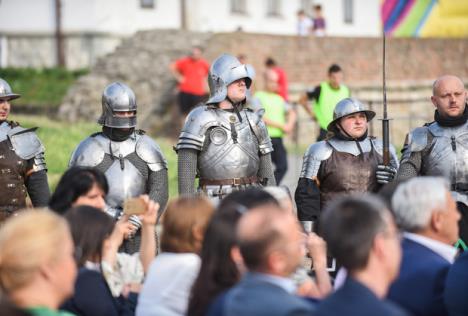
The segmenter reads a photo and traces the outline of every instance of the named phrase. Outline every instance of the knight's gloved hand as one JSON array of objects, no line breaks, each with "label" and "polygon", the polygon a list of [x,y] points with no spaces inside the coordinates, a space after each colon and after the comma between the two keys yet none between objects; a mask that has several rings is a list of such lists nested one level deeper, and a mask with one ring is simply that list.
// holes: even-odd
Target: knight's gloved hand
[{"label": "knight's gloved hand", "polygon": [[135,232],[142,226],[142,222],[141,221],[137,215],[132,215],[129,217],[129,221],[135,229],[134,228],[133,233],[137,233]]},{"label": "knight's gloved hand", "polygon": [[386,184],[394,180],[397,170],[392,166],[378,165],[377,168],[376,174],[377,182],[381,184]]}]

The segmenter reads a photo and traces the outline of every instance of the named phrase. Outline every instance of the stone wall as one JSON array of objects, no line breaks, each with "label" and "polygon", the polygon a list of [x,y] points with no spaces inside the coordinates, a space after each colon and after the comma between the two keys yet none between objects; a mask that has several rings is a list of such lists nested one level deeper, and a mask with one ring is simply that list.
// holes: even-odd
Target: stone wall
[{"label": "stone wall", "polygon": [[[100,112],[100,95],[105,85],[116,80],[120,80],[130,85],[135,91],[140,104],[139,118],[141,127],[158,131],[175,126],[169,110],[174,108],[175,98],[175,82],[168,68],[170,62],[187,53],[193,44],[206,47],[205,54],[208,60],[212,60],[224,52],[235,54],[243,53],[248,56],[248,60],[257,70],[256,87],[261,89],[263,64],[266,57],[271,56],[287,71],[290,83],[291,101],[295,101],[299,93],[325,79],[328,66],[332,63],[339,63],[345,71],[346,82],[351,88],[353,95],[373,104],[376,110],[380,109],[381,92],[382,44],[381,40],[372,38],[321,38],[299,39],[293,36],[278,36],[258,34],[236,33],[215,34],[193,33],[171,30],[143,31],[126,40],[111,54],[105,58],[100,59],[89,75],[82,77],[68,93],[60,110],[60,116],[71,121],[79,119],[96,119]],[[468,39],[387,39],[387,69],[389,114],[396,119],[392,123],[392,133],[397,144],[401,143],[407,130],[430,119],[433,110],[430,104],[431,82],[438,76],[445,73],[451,73],[468,79]],[[310,143],[315,135],[316,127],[304,118],[304,137],[300,136],[301,142]],[[379,134],[379,123],[374,123],[374,131]]]},{"label": "stone wall", "polygon": [[[3,59],[8,67],[31,67],[36,68],[55,67],[57,63],[56,43],[54,35],[44,34],[9,34],[4,36],[2,44],[7,46],[5,49],[7,55]],[[123,38],[115,35],[98,33],[77,33],[64,35],[64,41],[66,61],[66,67],[69,69],[76,69],[92,67],[96,63],[97,59],[113,51],[121,42]]]}]

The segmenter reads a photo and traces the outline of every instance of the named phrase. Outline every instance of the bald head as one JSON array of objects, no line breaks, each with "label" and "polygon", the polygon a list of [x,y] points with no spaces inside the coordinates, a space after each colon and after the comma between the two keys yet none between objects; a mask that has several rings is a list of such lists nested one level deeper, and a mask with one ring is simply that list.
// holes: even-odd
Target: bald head
[{"label": "bald head", "polygon": [[462,116],[465,110],[465,106],[467,94],[463,83],[460,78],[452,75],[444,75],[436,80],[433,85],[433,95],[431,98],[432,103],[436,108],[439,115],[444,118],[458,118]]},{"label": "bald head", "polygon": [[433,84],[433,96],[438,95],[440,91],[446,89],[447,86],[452,87],[456,87],[460,89],[464,90],[464,85],[462,81],[459,77],[451,75],[445,75],[436,79]]},{"label": "bald head", "polygon": [[280,207],[271,205],[251,209],[243,215],[238,224],[237,229],[237,236],[239,247],[245,263],[249,270],[256,271],[263,271],[268,270],[268,257],[272,249],[278,249],[287,243],[290,232],[296,233],[300,228],[294,217],[289,213],[283,211]]}]

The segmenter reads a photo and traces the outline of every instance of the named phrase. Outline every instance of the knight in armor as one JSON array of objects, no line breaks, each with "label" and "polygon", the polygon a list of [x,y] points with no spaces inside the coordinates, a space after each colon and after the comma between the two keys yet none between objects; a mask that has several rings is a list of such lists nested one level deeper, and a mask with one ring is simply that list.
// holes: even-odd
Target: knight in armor
[{"label": "knight in armor", "polygon": [[393,146],[390,147],[391,161],[389,166],[383,166],[383,146],[382,141],[368,135],[368,122],[374,118],[375,112],[366,109],[361,102],[353,98],[346,98],[337,103],[333,115],[333,119],[326,128],[332,136],[324,140],[311,145],[304,155],[302,169],[295,194],[295,199],[298,211],[298,217],[306,231],[316,230],[316,225],[319,220],[322,209],[333,199],[339,195],[360,192],[376,192],[385,184],[393,180],[398,166],[398,160]]},{"label": "knight in armor", "polygon": [[220,199],[231,192],[251,186],[275,185],[270,153],[274,150],[264,122],[254,111],[245,106],[247,89],[252,85],[252,75],[247,66],[240,63],[234,56],[223,54],[214,61],[210,69],[208,79],[211,96],[205,105],[197,107],[189,113],[175,149],[178,154],[178,180],[179,194],[196,194],[195,177],[199,178],[198,192],[203,192],[211,198]]},{"label": "knight in armor", "polygon": [[8,217],[20,209],[26,207],[26,199],[28,194],[34,207],[40,207],[47,206],[50,195],[47,176],[47,169],[44,154],[44,147],[34,131],[38,128],[28,128],[21,127],[17,122],[7,121],[11,106],[10,101],[19,98],[20,95],[12,92],[10,85],[4,80],[0,78],[0,223]]},{"label": "knight in armor", "polygon": [[447,75],[439,78],[433,83],[433,93],[431,100],[435,108],[434,121],[412,130],[408,135],[402,153],[401,165],[397,175],[397,180],[403,180],[420,175],[426,176],[444,176],[451,185],[451,192],[457,203],[458,208],[462,216],[459,222],[461,240],[468,243],[468,115],[466,106],[467,94],[462,80],[455,76]]},{"label": "knight in armor", "polygon": [[[160,214],[164,210],[168,197],[168,186],[167,163],[160,148],[144,131],[136,129],[137,117],[137,104],[134,92],[126,85],[116,81],[105,88],[102,97],[102,114],[98,121],[102,127],[102,131],[94,134],[82,141],[73,152],[68,166],[81,166],[94,167],[103,172],[109,182],[109,191],[106,198],[106,211],[117,220],[122,214],[124,201],[129,198],[136,197],[147,193],[151,199],[160,205]],[[141,237],[139,230],[141,223],[137,216],[131,216],[130,220],[135,228],[135,234],[125,241],[122,250],[128,253],[138,252]]]}]

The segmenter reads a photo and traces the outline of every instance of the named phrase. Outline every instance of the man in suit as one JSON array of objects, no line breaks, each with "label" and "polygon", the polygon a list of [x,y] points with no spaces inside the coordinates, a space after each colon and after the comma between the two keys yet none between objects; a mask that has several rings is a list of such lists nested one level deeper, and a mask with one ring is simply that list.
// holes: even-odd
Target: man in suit
[{"label": "man in suit", "polygon": [[409,310],[413,315],[438,316],[448,315],[443,300],[443,295],[447,273],[456,254],[456,249],[452,246],[458,240],[458,222],[460,218],[456,203],[449,192],[450,188],[447,181],[440,177],[417,177],[401,184],[396,190],[392,198],[392,206],[397,223],[404,232],[404,238],[402,242],[403,255],[399,276],[390,288],[388,298]]},{"label": "man in suit", "polygon": [[454,263],[449,270],[446,281],[444,295],[444,301],[449,316],[465,316],[468,312],[468,301],[466,298],[466,294],[468,291],[468,252],[464,252]]},{"label": "man in suit", "polygon": [[293,281],[289,277],[300,264],[305,252],[306,239],[300,229],[299,223],[292,214],[285,212],[278,207],[269,205],[257,207],[242,215],[236,231],[240,252],[248,271],[239,283],[215,301],[208,315],[235,316],[233,315],[253,316],[311,315],[314,309],[313,305],[305,300],[294,295],[296,288]]},{"label": "man in suit", "polygon": [[399,235],[391,214],[380,200],[371,195],[351,195],[337,199],[329,204],[323,213],[321,227],[323,236],[331,253],[348,272],[348,276],[342,287],[319,304],[314,315],[323,316],[333,315],[364,316],[386,315],[390,316],[408,315],[405,311],[396,305],[384,300],[388,288],[397,275],[401,257],[401,249],[399,243]]}]

